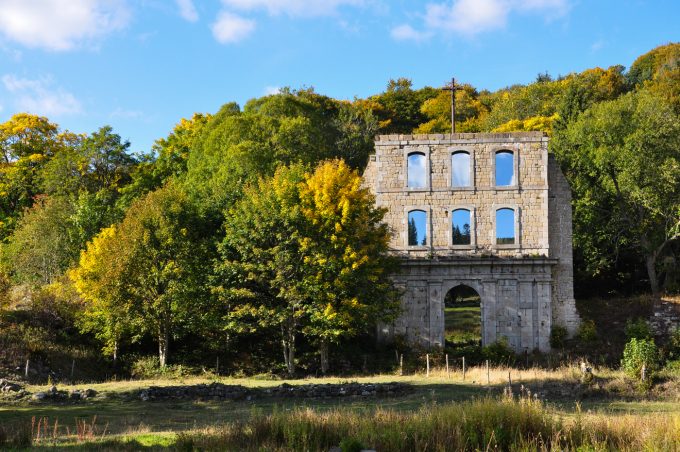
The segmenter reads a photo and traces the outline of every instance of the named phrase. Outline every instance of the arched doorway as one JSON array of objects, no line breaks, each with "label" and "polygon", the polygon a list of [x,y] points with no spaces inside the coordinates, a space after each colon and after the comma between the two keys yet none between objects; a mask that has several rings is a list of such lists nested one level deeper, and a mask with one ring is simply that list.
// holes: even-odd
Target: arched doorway
[{"label": "arched doorway", "polygon": [[448,291],[444,299],[445,339],[445,343],[447,347],[458,348],[462,347],[477,346],[481,344],[482,335],[481,314],[481,299],[479,294],[474,288],[461,284],[454,287]]}]

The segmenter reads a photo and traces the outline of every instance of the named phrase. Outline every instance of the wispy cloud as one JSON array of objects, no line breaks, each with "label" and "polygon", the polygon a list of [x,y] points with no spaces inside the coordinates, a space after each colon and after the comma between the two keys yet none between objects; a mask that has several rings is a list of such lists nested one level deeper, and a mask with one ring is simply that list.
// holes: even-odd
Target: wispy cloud
[{"label": "wispy cloud", "polygon": [[592,53],[594,53],[602,49],[605,45],[606,44],[604,40],[600,39],[595,42],[591,44],[590,49]]},{"label": "wispy cloud", "polygon": [[570,9],[569,0],[453,0],[440,3],[432,3],[427,5],[424,13],[420,16],[422,21],[421,28],[417,29],[409,24],[402,24],[392,28],[391,35],[396,40],[407,40],[420,41],[431,37],[437,34],[456,34],[469,37],[506,27],[510,15],[515,12],[525,14],[533,14],[542,15],[547,21],[565,15]]},{"label": "wispy cloud", "polygon": [[363,6],[368,2],[365,0],[221,0],[225,6],[235,10],[244,11],[255,11],[262,10],[271,15],[278,15],[282,14],[293,16],[311,17],[332,15],[336,13],[339,8],[345,6]]},{"label": "wispy cloud", "polygon": [[2,77],[2,82],[5,88],[14,98],[15,108],[19,111],[23,111],[46,116],[57,116],[77,114],[81,112],[82,108],[81,104],[73,94],[60,87],[55,87],[51,77],[45,77],[38,79],[34,79],[20,78],[10,74],[7,74]]},{"label": "wispy cloud", "polygon": [[405,40],[418,41],[422,41],[427,39],[432,36],[432,32],[423,31],[419,31],[415,29],[409,24],[403,24],[393,28],[391,31],[391,37],[396,40],[401,41]]},{"label": "wispy cloud", "polygon": [[235,43],[241,41],[251,35],[256,27],[255,21],[241,17],[226,11],[219,12],[216,22],[215,21],[212,26],[212,31],[213,35],[218,42],[225,44]]},{"label": "wispy cloud", "polygon": [[280,93],[281,88],[277,86],[266,86],[264,90],[264,95],[275,95]]},{"label": "wispy cloud", "polygon": [[124,0],[3,0],[0,4],[0,33],[7,39],[32,48],[42,48],[54,51],[63,51],[70,50],[79,45],[99,39],[112,32],[124,28],[129,22],[131,14]]},{"label": "wispy cloud", "polygon": [[179,8],[179,12],[181,17],[190,22],[196,22],[199,20],[199,16],[194,4],[192,0],[176,0],[177,7]]}]

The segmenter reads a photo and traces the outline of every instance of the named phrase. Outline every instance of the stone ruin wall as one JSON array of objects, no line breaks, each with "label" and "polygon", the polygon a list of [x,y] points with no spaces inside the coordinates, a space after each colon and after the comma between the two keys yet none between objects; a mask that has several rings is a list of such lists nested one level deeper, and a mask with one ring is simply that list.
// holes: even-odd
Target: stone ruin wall
[{"label": "stone ruin wall", "polygon": [[[380,327],[379,332],[385,339],[398,334],[427,347],[442,347],[444,334],[444,298],[448,290],[460,284],[468,285],[478,292],[482,300],[482,343],[488,344],[504,336],[516,351],[549,350],[549,335],[553,324],[565,326],[572,334],[580,322],[574,306],[571,240],[571,194],[567,182],[547,148],[548,138],[537,132],[481,134],[386,135],[378,138],[363,178],[376,196],[377,205],[388,208],[385,220],[393,231],[391,250],[402,258],[402,269],[394,280],[404,291],[402,316],[392,325]],[[495,245],[495,209],[510,206],[515,209],[517,243],[513,245]],[[472,245],[451,245],[450,218],[452,209],[461,207],[471,210]],[[428,246],[407,246],[407,212],[415,208],[427,211]],[[512,150],[515,156],[515,186],[497,188],[494,183],[495,151]],[[462,150],[471,155],[471,188],[451,188],[451,153]],[[425,154],[430,175],[425,188],[407,188],[407,155],[413,151]]]}]

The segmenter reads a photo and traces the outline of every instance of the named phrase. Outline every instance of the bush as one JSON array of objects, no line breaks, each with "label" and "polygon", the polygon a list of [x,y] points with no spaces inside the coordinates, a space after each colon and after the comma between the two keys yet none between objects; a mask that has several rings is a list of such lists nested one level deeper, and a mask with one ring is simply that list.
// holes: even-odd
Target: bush
[{"label": "bush", "polygon": [[568,333],[567,329],[562,326],[556,325],[552,327],[550,337],[550,344],[552,348],[556,348],[560,349],[564,347],[566,338],[567,340]]},{"label": "bush", "polygon": [[638,318],[634,320],[630,319],[627,322],[624,330],[627,338],[630,339],[652,339],[651,329],[647,321],[642,318]]},{"label": "bush", "polygon": [[633,338],[626,344],[621,362],[621,366],[628,376],[639,381],[642,377],[641,372],[643,366],[645,365],[648,379],[651,379],[653,375],[659,368],[659,355],[658,350],[653,340]]},{"label": "bush", "polygon": [[581,341],[586,342],[594,342],[597,338],[597,330],[595,324],[593,320],[586,320],[581,323],[577,333],[577,336]]},{"label": "bush", "polygon": [[487,346],[483,347],[482,352],[484,358],[495,364],[503,364],[508,365],[514,362],[516,356],[514,351],[510,347],[506,338],[502,337],[501,339]]},{"label": "bush", "polygon": [[665,348],[666,354],[666,358],[669,360],[680,360],[680,328],[676,328],[671,334]]},{"label": "bush", "polygon": [[132,363],[131,370],[132,376],[139,379],[170,378],[180,378],[188,376],[191,373],[188,367],[180,365],[169,365],[164,368],[161,368],[159,358],[156,356],[150,356],[137,359]]}]

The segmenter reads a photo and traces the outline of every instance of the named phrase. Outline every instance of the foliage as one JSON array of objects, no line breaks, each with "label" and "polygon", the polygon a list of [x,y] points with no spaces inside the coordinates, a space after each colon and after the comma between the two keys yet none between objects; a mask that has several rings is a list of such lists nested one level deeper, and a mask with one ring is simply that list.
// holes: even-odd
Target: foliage
[{"label": "foliage", "polygon": [[84,330],[93,330],[105,341],[107,349],[115,353],[116,345],[126,331],[135,331],[135,340],[141,332],[157,337],[161,367],[165,366],[171,337],[179,335],[182,329],[196,326],[209,315],[207,289],[205,279],[208,273],[209,244],[205,241],[201,223],[186,195],[178,186],[170,184],[141,198],[133,204],[120,224],[106,229],[90,243],[81,257],[79,266],[70,274],[77,289],[87,303]]},{"label": "foliage", "polygon": [[387,256],[388,230],[382,222],[384,210],[375,208],[373,198],[361,184],[361,177],[340,160],[321,163],[313,173],[306,173],[301,165],[279,168],[272,179],[262,179],[258,185],[248,188],[243,199],[228,212],[225,224],[225,238],[221,246],[222,262],[218,268],[223,284],[216,289],[224,303],[230,306],[227,328],[238,333],[253,332],[258,328],[273,328],[280,331],[289,373],[294,373],[295,338],[300,332],[324,349],[330,343],[337,343],[341,338],[354,336],[370,323],[393,317],[396,311],[396,295],[388,278],[393,260]]},{"label": "foliage", "polygon": [[367,104],[373,108],[374,113],[380,121],[380,132],[385,134],[394,133],[410,133],[426,120],[426,115],[420,110],[424,102],[437,96],[441,91],[428,87],[418,90],[413,90],[411,80],[406,78],[399,78],[390,80],[385,91],[381,94],[370,97]]},{"label": "foliage", "polygon": [[43,197],[31,208],[26,210],[9,239],[9,243],[2,247],[2,256],[3,266],[16,282],[36,284],[49,284],[55,281],[71,264],[76,259],[79,249],[78,243],[72,232],[71,216],[73,212],[73,208],[69,202],[62,198]]},{"label": "foliage", "polygon": [[161,366],[158,356],[151,356],[149,357],[143,357],[135,359],[130,366],[130,373],[132,377],[139,379],[156,379],[161,378],[176,379],[185,377],[189,375],[189,369],[181,365],[171,365]]},{"label": "foliage", "polygon": [[566,340],[568,336],[568,332],[566,328],[562,326],[558,325],[553,325],[551,329],[550,338],[550,347],[560,349],[564,347]]},{"label": "foliage", "polygon": [[510,347],[506,338],[502,336],[502,338],[482,348],[482,353],[485,359],[487,359],[494,364],[499,364],[508,365],[514,362],[516,358],[514,350]]},{"label": "foliage", "polygon": [[626,337],[629,339],[652,339],[652,334],[651,329],[649,324],[644,318],[638,318],[634,320],[630,319],[626,322],[625,331]]},{"label": "foliage", "polygon": [[630,378],[640,380],[642,377],[642,367],[645,366],[647,378],[651,380],[655,372],[658,371],[660,363],[658,350],[653,340],[649,339],[639,339],[633,338],[626,344],[621,362],[621,367]]},{"label": "foliage", "polygon": [[592,342],[596,340],[598,336],[596,326],[594,321],[590,319],[586,319],[588,320],[583,320],[579,326],[576,336],[578,339],[584,342]]},{"label": "foliage", "polygon": [[597,104],[582,114],[564,130],[556,133],[552,148],[561,162],[574,191],[575,204],[574,225],[574,243],[579,244],[589,269],[593,274],[613,266],[622,247],[634,248],[642,255],[645,261],[652,290],[655,294],[659,292],[656,264],[668,244],[675,240],[680,232],[680,150],[680,119],[665,100],[647,91],[643,90],[625,95],[616,100]]}]

